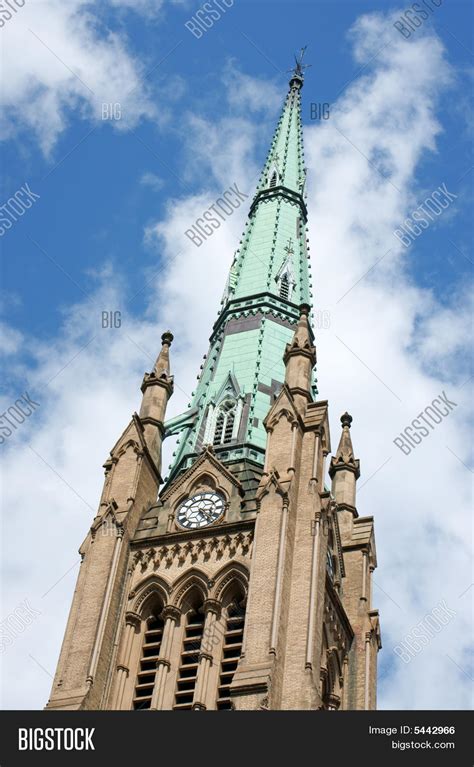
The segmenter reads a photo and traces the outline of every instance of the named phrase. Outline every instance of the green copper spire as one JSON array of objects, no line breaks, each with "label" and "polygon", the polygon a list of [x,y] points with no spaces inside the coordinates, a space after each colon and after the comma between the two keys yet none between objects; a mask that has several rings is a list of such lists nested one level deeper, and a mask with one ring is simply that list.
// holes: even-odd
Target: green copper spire
[{"label": "green copper spire", "polygon": [[303,83],[302,54],[292,73],[288,92],[250,209],[241,243],[233,258],[219,313],[212,332],[209,351],[203,364],[197,388],[186,413],[166,424],[167,435],[182,431],[172,467],[171,476],[190,465],[206,444],[213,444],[217,457],[227,462],[249,460],[263,465],[266,441],[266,434],[263,421],[285,378],[283,356],[286,345],[292,338],[299,315],[299,305],[311,303],[306,232],[307,217],[301,110],[301,90]]}]

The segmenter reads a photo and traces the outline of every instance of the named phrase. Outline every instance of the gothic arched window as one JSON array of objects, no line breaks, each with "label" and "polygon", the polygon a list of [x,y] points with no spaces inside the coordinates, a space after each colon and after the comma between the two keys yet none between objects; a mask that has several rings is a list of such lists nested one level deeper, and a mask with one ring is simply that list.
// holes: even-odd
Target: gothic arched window
[{"label": "gothic arched window", "polygon": [[215,427],[213,439],[213,445],[217,446],[222,444],[226,444],[231,442],[233,435],[236,413],[236,402],[232,399],[227,399],[220,404],[217,409],[215,421]]},{"label": "gothic arched window", "polygon": [[154,610],[147,620],[144,635],[138,673],[134,692],[133,705],[133,710],[142,710],[150,708],[156,673],[156,663],[159,656],[164,625],[162,620],[159,616],[162,607]]},{"label": "gothic arched window", "polygon": [[270,177],[269,188],[273,188],[277,186],[277,183],[278,179],[276,170],[274,170]]}]

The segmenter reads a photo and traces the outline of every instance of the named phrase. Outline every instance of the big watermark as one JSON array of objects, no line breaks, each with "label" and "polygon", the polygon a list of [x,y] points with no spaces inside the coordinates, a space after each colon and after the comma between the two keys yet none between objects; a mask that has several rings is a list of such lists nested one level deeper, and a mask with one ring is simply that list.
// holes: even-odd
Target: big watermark
[{"label": "big watermark", "polygon": [[222,222],[231,216],[235,210],[239,208],[243,200],[247,199],[248,195],[239,190],[236,182],[220,195],[215,202],[198,217],[193,225],[185,231],[185,235],[198,247],[214,233],[221,226]]},{"label": "big watermark", "polygon": [[457,195],[448,191],[445,183],[443,183],[412,212],[410,217],[406,219],[399,228],[395,229],[394,234],[406,248],[425,230],[440,216],[443,211],[448,208],[453,200],[457,199]]},{"label": "big watermark", "polygon": [[25,213],[41,196],[31,191],[29,184],[25,182],[22,187],[0,207],[0,237],[4,235],[13,225],[18,219],[22,217]]},{"label": "big watermark", "polygon": [[447,606],[444,599],[419,621],[394,649],[395,653],[406,665],[427,646],[428,646],[434,637],[456,616],[456,612]]},{"label": "big watermark", "polygon": [[423,440],[428,437],[438,424],[442,422],[458,404],[449,399],[444,390],[422,411],[411,422],[392,442],[406,455],[409,455]]},{"label": "big watermark", "polygon": [[195,38],[200,39],[234,4],[234,0],[212,0],[209,2],[205,2],[185,24],[185,27],[192,33]]}]

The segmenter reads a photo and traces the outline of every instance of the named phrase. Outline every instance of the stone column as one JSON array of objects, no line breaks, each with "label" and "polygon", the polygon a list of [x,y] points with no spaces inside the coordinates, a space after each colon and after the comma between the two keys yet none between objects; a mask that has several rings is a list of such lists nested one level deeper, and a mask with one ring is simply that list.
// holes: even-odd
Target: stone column
[{"label": "stone column", "polygon": [[370,653],[371,633],[369,630],[365,635],[365,676],[364,699],[364,709],[369,710],[370,679]]},{"label": "stone column", "polygon": [[127,679],[129,675],[129,668],[130,658],[133,642],[136,629],[140,627],[141,623],[141,618],[138,614],[131,612],[127,612],[125,616],[125,628],[122,649],[121,660],[117,667],[117,673],[116,690],[113,708],[118,711],[122,708],[125,685]]},{"label": "stone column", "polygon": [[199,656],[199,663],[197,673],[197,678],[193,702],[193,710],[205,710],[207,707],[206,700],[208,684],[209,670],[213,661],[213,655],[215,640],[215,627],[221,613],[221,603],[215,600],[209,599],[204,602],[205,620],[204,627]]},{"label": "stone column", "polygon": [[348,676],[348,658],[346,654],[343,663],[343,671],[341,681],[340,683],[341,687],[341,709],[345,709],[346,701],[346,691]]},{"label": "stone column", "polygon": [[290,461],[290,465],[287,470],[295,473],[296,446],[296,442],[298,423],[296,420],[292,423],[291,440],[291,448]]},{"label": "stone column", "polygon": [[315,633],[317,583],[319,564],[319,549],[320,541],[319,537],[320,527],[320,519],[321,515],[318,510],[315,515],[311,532],[313,536],[309,599],[308,614],[308,623],[306,649],[305,668],[311,670],[313,666],[314,637]]},{"label": "stone column", "polygon": [[281,599],[282,587],[284,564],[285,560],[288,519],[288,500],[286,497],[283,501],[281,514],[279,543],[276,574],[275,590],[273,607],[273,611],[269,652],[276,656],[280,616],[281,610]]},{"label": "stone column", "polygon": [[363,550],[362,569],[362,582],[361,595],[360,599],[366,601],[367,599],[367,551]]},{"label": "stone column", "polygon": [[370,610],[372,603],[372,593],[373,577],[373,573],[375,568],[373,564],[369,564],[369,576],[368,597],[368,604]]},{"label": "stone column", "polygon": [[164,694],[167,674],[170,668],[170,656],[175,627],[181,615],[181,611],[176,607],[172,605],[167,605],[162,611],[160,616],[164,622],[164,626],[160,650],[160,654],[156,664],[157,669],[150,707],[150,710],[161,710],[163,703]]},{"label": "stone column", "polygon": [[328,454],[328,450],[323,450],[322,468],[321,473],[320,492],[323,493],[325,492],[325,483],[326,467],[326,463]]}]

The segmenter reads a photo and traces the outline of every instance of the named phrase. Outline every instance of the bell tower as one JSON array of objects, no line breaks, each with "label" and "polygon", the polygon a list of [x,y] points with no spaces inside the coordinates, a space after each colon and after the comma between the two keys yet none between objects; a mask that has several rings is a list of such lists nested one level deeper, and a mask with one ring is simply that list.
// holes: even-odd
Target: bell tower
[{"label": "bell tower", "polygon": [[[231,261],[228,279],[193,397],[185,412],[166,421],[166,408],[173,389],[170,361],[171,332],[163,333],[161,350],[152,372],[143,378],[141,407],[110,452],[99,509],[80,551],[83,559],[48,708],[137,710],[368,709],[376,707],[377,652],[381,645],[378,612],[372,608],[371,579],[376,563],[373,518],[359,516],[355,497],[360,461],[354,458],[350,433],[351,415],[344,413],[339,447],[329,463],[330,490],[326,483],[326,465],[331,449],[327,400],[319,400],[315,377],[316,343],[313,330],[301,105],[304,76],[303,49],[291,74],[288,92],[254,196],[241,242]],[[165,485],[161,476],[162,441],[178,433],[179,440]]]}]

